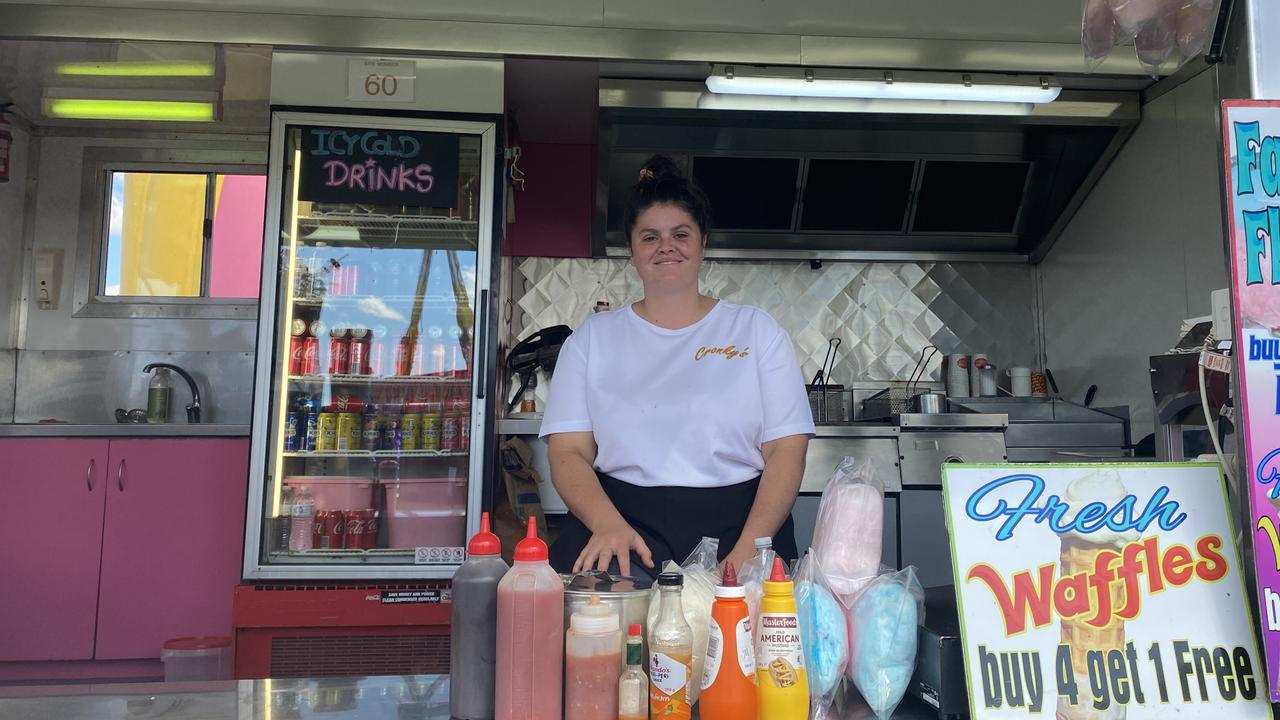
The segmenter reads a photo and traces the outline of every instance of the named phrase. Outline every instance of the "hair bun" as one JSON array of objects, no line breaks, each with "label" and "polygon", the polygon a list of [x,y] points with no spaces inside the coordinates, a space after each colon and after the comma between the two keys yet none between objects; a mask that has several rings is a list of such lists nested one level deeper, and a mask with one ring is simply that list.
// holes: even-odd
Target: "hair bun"
[{"label": "hair bun", "polygon": [[639,173],[637,183],[656,182],[669,178],[684,178],[683,172],[674,160],[664,155],[659,154],[651,157],[646,161]]}]

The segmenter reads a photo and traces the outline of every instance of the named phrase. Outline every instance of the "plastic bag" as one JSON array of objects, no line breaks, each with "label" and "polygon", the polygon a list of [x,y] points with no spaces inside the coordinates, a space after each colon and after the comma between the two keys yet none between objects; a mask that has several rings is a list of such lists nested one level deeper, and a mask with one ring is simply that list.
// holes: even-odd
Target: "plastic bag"
[{"label": "plastic bag", "polygon": [[1118,42],[1120,30],[1111,9],[1109,0],[1085,0],[1083,12],[1081,41],[1087,65],[1092,70],[1106,58]]},{"label": "plastic bag", "polygon": [[1204,52],[1213,32],[1216,20],[1215,0],[1188,0],[1178,12],[1176,23],[1176,41],[1178,49],[1184,61],[1197,57]]},{"label": "plastic bag", "polygon": [[[715,588],[719,581],[718,560],[718,539],[704,537],[682,566],[677,567],[672,560],[661,571],[683,573],[684,579],[681,595],[682,610],[693,634],[692,657],[692,678],[702,678],[711,621],[711,612],[715,597]],[[656,583],[651,592],[646,627],[653,627],[657,622],[660,608],[659,591]],[[688,686],[688,696],[691,704],[696,702],[701,689],[701,681],[691,681]]]},{"label": "plastic bag", "polygon": [[744,588],[753,628],[758,626],[759,608],[763,592],[763,582],[771,573],[774,558],[776,554],[771,548],[746,560],[738,571],[738,581]]},{"label": "plastic bag", "polygon": [[877,718],[884,720],[890,717],[904,696],[915,668],[918,640],[918,626],[923,620],[924,594],[913,565],[901,571],[881,575],[859,595],[849,612],[848,619],[852,641],[848,675]]},{"label": "plastic bag", "polygon": [[1157,16],[1163,9],[1163,0],[1109,0],[1110,7],[1117,23],[1125,37],[1134,37],[1143,31]]},{"label": "plastic bag", "polygon": [[1134,39],[1138,60],[1153,77],[1158,77],[1160,67],[1172,57],[1177,47],[1176,39],[1177,31],[1177,17],[1183,0],[1156,0],[1158,11],[1144,26]]},{"label": "plastic bag", "polygon": [[863,458],[844,457],[823,492],[815,523],[812,547],[819,557],[830,587],[846,606],[851,604],[857,593],[874,579],[880,566],[884,515],[883,486],[875,476],[871,462]]},{"label": "plastic bag", "polygon": [[847,621],[844,608],[829,589],[817,555],[810,549],[801,561],[795,577],[795,594],[811,702],[810,718],[817,720],[832,717],[831,708],[837,690],[847,667],[849,655]]}]

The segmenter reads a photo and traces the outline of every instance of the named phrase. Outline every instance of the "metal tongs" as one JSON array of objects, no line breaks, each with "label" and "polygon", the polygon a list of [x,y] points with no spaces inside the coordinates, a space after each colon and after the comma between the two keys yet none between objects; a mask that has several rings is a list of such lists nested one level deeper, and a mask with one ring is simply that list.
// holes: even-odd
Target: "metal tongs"
[{"label": "metal tongs", "polygon": [[907,383],[907,391],[908,399],[915,395],[914,390],[918,388],[919,382],[923,379],[928,367],[928,364],[932,357],[941,351],[934,345],[929,345],[922,348],[920,357]]},{"label": "metal tongs", "polygon": [[833,370],[837,351],[842,342],[837,336],[829,339],[827,351],[823,364],[811,383],[811,385],[816,387],[829,385],[830,373]]}]

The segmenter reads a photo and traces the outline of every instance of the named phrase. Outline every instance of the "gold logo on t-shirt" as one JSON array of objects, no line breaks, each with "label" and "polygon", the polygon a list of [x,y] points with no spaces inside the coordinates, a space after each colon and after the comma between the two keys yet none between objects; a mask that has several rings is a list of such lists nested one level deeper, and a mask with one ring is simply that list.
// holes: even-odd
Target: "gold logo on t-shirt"
[{"label": "gold logo on t-shirt", "polygon": [[739,351],[736,345],[732,344],[722,347],[710,347],[702,346],[695,354],[695,361],[699,361],[708,356],[715,355],[730,360],[737,358],[746,358],[749,354],[749,346],[743,348]]}]

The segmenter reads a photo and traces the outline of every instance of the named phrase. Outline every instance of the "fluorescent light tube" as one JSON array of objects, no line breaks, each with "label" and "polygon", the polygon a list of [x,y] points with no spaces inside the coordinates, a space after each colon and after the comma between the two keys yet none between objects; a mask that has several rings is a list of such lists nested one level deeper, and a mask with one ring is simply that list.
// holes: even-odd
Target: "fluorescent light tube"
[{"label": "fluorescent light tube", "polygon": [[755,95],[719,95],[711,93],[703,93],[698,100],[698,108],[712,110],[783,111],[848,113],[923,114],[980,115],[1031,115],[1035,109],[1033,103],[991,102],[977,102],[937,100],[870,99]]},{"label": "fluorescent light tube", "polygon": [[67,76],[126,77],[213,77],[215,73],[214,64],[206,62],[117,62],[113,63],[103,62],[78,62],[60,64],[55,69],[55,74]]},{"label": "fluorescent light tube", "polygon": [[707,77],[706,86],[712,93],[738,95],[873,99],[1022,103],[1046,103],[1055,100],[1061,91],[1061,87],[1047,86],[985,84],[956,82],[952,83],[853,79],[810,79],[790,77],[755,77],[736,75],[732,77],[718,74]]},{"label": "fluorescent light tube", "polygon": [[175,122],[211,122],[215,120],[215,104],[210,102],[196,102],[67,98],[44,98],[44,113],[47,117],[73,119],[120,120]]}]

